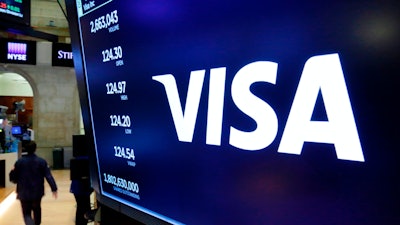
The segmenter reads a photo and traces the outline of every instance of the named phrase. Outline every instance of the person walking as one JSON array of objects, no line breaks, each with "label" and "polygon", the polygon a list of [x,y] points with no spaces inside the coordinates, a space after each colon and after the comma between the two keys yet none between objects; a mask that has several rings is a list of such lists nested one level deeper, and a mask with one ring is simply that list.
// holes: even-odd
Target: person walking
[{"label": "person walking", "polygon": [[[17,160],[15,164],[13,179],[17,186],[16,193],[17,191],[17,198],[20,200],[21,204],[24,221],[26,225],[41,225],[41,200],[45,193],[44,190],[44,179],[46,179],[51,188],[54,198],[57,199],[57,187],[56,182],[49,169],[47,162],[42,158],[35,154],[37,145],[34,141],[31,141],[25,145],[25,149],[28,154]],[[33,218],[31,217],[33,212]]]},{"label": "person walking", "polygon": [[71,185],[70,192],[73,193],[76,201],[76,208],[75,225],[86,225],[88,222],[88,218],[85,217],[85,214],[90,212],[91,211],[91,207],[90,196],[93,191],[91,187],[90,180],[89,178],[82,178],[78,179],[74,179],[71,181]]}]

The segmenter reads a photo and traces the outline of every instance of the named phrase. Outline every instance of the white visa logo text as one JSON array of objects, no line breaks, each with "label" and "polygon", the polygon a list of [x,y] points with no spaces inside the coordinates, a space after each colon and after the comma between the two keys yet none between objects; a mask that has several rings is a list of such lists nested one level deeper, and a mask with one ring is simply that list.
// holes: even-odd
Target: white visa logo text
[{"label": "white visa logo text", "polygon": [[[311,57],[305,64],[281,139],[278,152],[301,155],[304,142],[323,143],[334,144],[336,154],[338,159],[364,162],[364,157],[350,101],[338,53]],[[258,61],[246,65],[237,72],[233,79],[231,86],[231,96],[236,107],[256,122],[257,126],[253,131],[242,131],[232,126],[230,127],[229,144],[240,149],[252,151],[264,149],[270,145],[276,137],[278,129],[278,120],[275,111],[269,104],[252,93],[249,87],[255,82],[266,82],[275,85],[276,81],[278,64],[270,61]],[[171,74],[153,76],[152,79],[159,82],[164,86],[179,141],[184,142],[192,142],[206,70],[191,71],[186,100],[185,108],[182,108],[175,77]],[[210,69],[210,75],[206,134],[206,144],[220,146],[221,142],[226,72],[226,67]],[[324,121],[312,121],[311,119],[319,92],[321,92],[328,120]]]}]

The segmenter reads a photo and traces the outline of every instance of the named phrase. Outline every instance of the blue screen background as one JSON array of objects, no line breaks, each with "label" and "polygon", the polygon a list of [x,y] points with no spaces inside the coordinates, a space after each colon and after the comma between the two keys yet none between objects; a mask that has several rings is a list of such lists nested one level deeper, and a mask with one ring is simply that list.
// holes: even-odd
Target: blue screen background
[{"label": "blue screen background", "polygon": [[[102,193],[133,207],[139,206],[147,212],[185,224],[363,224],[400,224],[400,199],[398,138],[399,134],[399,28],[399,3],[392,1],[382,3],[351,1],[312,1],[306,2],[290,1],[270,2],[253,0],[241,1],[134,1],[120,0],[111,2],[80,19],[87,79]],[[339,54],[366,162],[356,162],[337,159],[334,145],[305,142],[301,155],[282,154],[277,151],[296,90],[306,61],[313,56],[334,53]],[[250,87],[253,93],[268,103],[275,111],[279,122],[278,133],[272,144],[260,151],[245,151],[229,145],[229,130],[230,126],[249,131],[256,129],[256,123],[234,105],[230,91],[232,79],[240,68],[254,61],[270,61],[278,63],[277,84],[257,83]],[[207,69],[192,143],[179,142],[177,136],[163,85],[151,79],[154,75],[174,74],[182,104],[185,105],[190,71]],[[206,136],[209,71],[219,67],[227,67],[221,146],[213,146],[205,144]],[[140,189],[140,201],[113,190],[113,185],[104,183],[103,172],[139,183]],[[119,31],[110,33],[106,30],[90,33],[90,21],[118,9]],[[101,50],[122,45],[124,66],[117,67],[114,62],[103,63]],[[105,83],[122,80],[127,82],[126,94],[129,100],[121,101],[119,95],[107,95]],[[135,167],[129,166],[124,159],[114,157],[114,145],[135,148]],[[110,126],[110,115],[130,115],[132,134],[126,134],[123,128]],[[327,120],[321,94],[317,100],[312,120]]]}]

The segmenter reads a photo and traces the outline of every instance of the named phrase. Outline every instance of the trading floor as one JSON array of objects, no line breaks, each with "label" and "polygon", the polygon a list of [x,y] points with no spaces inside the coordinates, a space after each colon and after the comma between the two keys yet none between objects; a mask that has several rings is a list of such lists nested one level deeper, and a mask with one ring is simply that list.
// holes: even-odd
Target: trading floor
[{"label": "trading floor", "polygon": [[[46,194],[42,201],[42,225],[75,225],[74,218],[75,220],[75,212],[76,206],[73,194],[69,192],[70,184],[70,170],[52,170],[52,173],[58,185],[58,198],[54,199],[51,193],[50,187],[46,182],[45,187]],[[15,197],[13,190],[1,189],[0,192],[0,202],[0,224],[3,225],[22,225],[24,224],[21,211],[20,202]],[[7,208],[7,202],[12,202]],[[7,197],[5,199],[4,196],[7,192]],[[87,224],[93,224],[92,222]]]}]

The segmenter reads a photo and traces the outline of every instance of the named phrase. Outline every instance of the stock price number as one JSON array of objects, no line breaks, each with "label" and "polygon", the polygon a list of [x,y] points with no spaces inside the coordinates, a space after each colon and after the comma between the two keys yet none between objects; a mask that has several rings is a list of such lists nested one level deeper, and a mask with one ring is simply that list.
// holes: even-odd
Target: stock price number
[{"label": "stock price number", "polygon": [[126,81],[120,81],[116,82],[112,82],[106,83],[107,94],[109,95],[118,94],[123,94],[125,93],[126,85]]},{"label": "stock price number", "polygon": [[108,62],[112,60],[115,60],[122,59],[122,48],[121,46],[117,46],[115,47],[103,50],[102,53],[103,58],[103,62]]},{"label": "stock price number", "polygon": [[114,146],[115,156],[115,157],[122,158],[130,160],[135,160],[135,156],[134,149],[132,148],[127,148],[119,146]]},{"label": "stock price number", "polygon": [[124,127],[126,128],[131,126],[131,121],[129,116],[127,115],[110,115],[111,126],[116,127]]},{"label": "stock price number", "polygon": [[106,29],[115,25],[118,24],[118,11],[116,10],[113,11],[97,18],[93,21],[90,21],[91,33],[95,33],[103,29]]},{"label": "stock price number", "polygon": [[105,173],[103,174],[104,178],[104,181],[105,183],[114,185],[116,187],[121,188],[127,191],[135,193],[139,193],[139,185],[136,183],[131,181],[127,181],[126,179],[121,178]]}]

